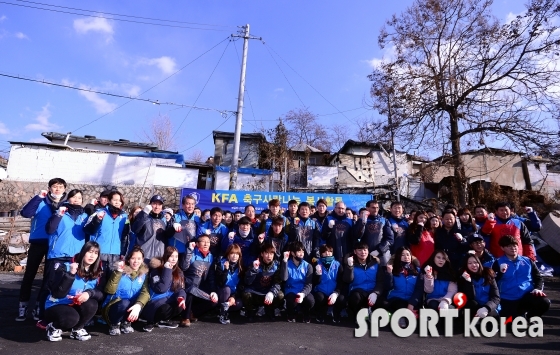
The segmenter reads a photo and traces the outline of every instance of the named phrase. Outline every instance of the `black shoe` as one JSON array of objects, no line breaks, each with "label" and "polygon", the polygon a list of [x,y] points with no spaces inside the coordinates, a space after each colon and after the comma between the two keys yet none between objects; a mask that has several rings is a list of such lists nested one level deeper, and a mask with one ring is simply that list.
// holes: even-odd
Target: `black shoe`
[{"label": "black shoe", "polygon": [[155,325],[150,323],[146,323],[143,327],[143,330],[146,332],[152,332],[153,328],[154,330]]},{"label": "black shoe", "polygon": [[324,318],[322,316],[318,316],[316,319],[316,322],[320,324],[324,323]]},{"label": "black shoe", "polygon": [[303,316],[302,322],[305,323],[310,323],[310,321],[311,321],[309,316]]},{"label": "black shoe", "polygon": [[157,326],[160,328],[169,328],[173,329],[178,327],[178,324],[170,321],[161,321],[157,323]]}]

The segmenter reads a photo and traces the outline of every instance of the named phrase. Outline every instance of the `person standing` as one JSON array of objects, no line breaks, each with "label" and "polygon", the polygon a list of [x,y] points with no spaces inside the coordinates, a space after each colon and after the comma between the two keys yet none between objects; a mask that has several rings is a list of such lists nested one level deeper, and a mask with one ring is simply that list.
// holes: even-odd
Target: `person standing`
[{"label": "person standing", "polygon": [[344,202],[340,201],[335,204],[334,210],[327,218],[326,226],[323,228],[322,237],[325,242],[333,248],[333,255],[337,261],[342,262],[343,257],[352,250],[352,229],[354,225],[353,220],[347,217],[345,212],[346,208]]},{"label": "person standing", "polygon": [[[28,305],[31,294],[32,285],[42,260],[47,256],[48,248],[48,235],[45,228],[48,220],[62,204],[65,200],[66,196],[65,190],[67,185],[63,179],[59,178],[53,178],[48,183],[48,190],[42,190],[27,203],[21,211],[21,215],[26,218],[31,218],[30,236],[29,241],[30,245],[27,254],[27,264],[20,289],[18,313],[16,321],[23,321],[27,319]],[[32,312],[33,317],[36,321],[40,321],[41,311],[41,305],[38,297]],[[40,290],[46,290],[48,280],[44,277]]]},{"label": "person standing", "polygon": [[363,211],[362,216],[357,222],[354,231],[355,231],[354,240],[356,242],[364,242],[368,245],[368,249],[371,255],[379,258],[382,266],[386,266],[390,258],[390,251],[393,240],[393,230],[392,230],[388,220],[378,214],[380,207],[378,201],[372,200],[366,203],[367,212]]}]

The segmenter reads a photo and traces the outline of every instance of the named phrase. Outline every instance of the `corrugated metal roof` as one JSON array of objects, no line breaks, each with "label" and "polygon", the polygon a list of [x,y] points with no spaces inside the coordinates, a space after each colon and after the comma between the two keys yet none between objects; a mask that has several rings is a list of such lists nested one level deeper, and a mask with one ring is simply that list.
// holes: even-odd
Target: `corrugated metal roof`
[{"label": "corrugated metal roof", "polygon": [[297,144],[290,149],[292,151],[304,152],[308,150],[312,152],[316,152],[321,153],[322,151],[316,148],[304,143],[301,143]]}]

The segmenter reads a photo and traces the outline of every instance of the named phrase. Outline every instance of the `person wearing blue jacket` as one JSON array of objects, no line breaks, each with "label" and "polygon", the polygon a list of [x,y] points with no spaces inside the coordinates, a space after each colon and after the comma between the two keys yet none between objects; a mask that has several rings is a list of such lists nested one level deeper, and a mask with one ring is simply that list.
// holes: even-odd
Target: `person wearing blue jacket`
[{"label": "person wearing blue jacket", "polygon": [[325,244],[319,248],[320,254],[320,258],[316,260],[313,266],[314,271],[313,284],[315,285],[312,293],[315,300],[315,309],[316,319],[318,323],[324,323],[327,313],[328,307],[333,305],[333,323],[339,323],[341,318],[341,312],[345,306],[344,288],[343,281],[343,269],[340,263],[334,259],[332,247]]},{"label": "person wearing blue jacket", "polygon": [[455,273],[455,269],[453,268],[449,258],[444,251],[436,249],[428,261],[423,266],[423,281],[422,285],[425,293],[425,303],[426,307],[436,310],[443,309],[449,309],[453,302],[453,298],[457,291],[457,286]]},{"label": "person wearing blue jacket", "polygon": [[229,230],[225,225],[221,223],[223,213],[222,209],[218,207],[215,207],[210,210],[210,219],[205,222],[201,224],[198,230],[197,235],[206,235],[209,237],[211,245],[210,250],[214,258],[216,258],[221,254],[222,250],[222,241],[228,239]]},{"label": "person wearing blue jacket", "polygon": [[[27,203],[21,210],[21,216],[27,218],[32,218],[31,222],[29,242],[30,244],[27,254],[27,263],[20,288],[18,314],[16,321],[24,321],[27,319],[28,305],[31,295],[32,285],[38,270],[42,261],[46,256],[48,251],[48,235],[46,232],[45,227],[48,220],[65,200],[66,182],[60,178],[53,178],[48,183],[48,190],[42,190]],[[40,321],[41,309],[41,303],[38,298],[32,312],[33,317],[36,321]],[[46,290],[48,279],[44,278],[40,290]]]},{"label": "person wearing blue jacket", "polygon": [[365,242],[368,246],[371,255],[379,258],[382,266],[386,266],[391,256],[390,251],[394,236],[393,235],[393,231],[389,222],[385,217],[379,215],[380,206],[378,201],[373,200],[366,202],[366,208],[369,213],[369,215],[365,221],[363,215],[358,220],[354,229],[354,242]]},{"label": "person wearing blue jacket", "polygon": [[490,268],[484,267],[481,261],[475,254],[468,254],[464,259],[461,269],[459,270],[460,276],[458,280],[458,291],[464,293],[467,301],[463,309],[471,309],[471,317],[477,317],[484,318],[487,316],[497,317],[500,307],[500,295],[495,278],[495,272]]},{"label": "person wearing blue jacket", "polygon": [[164,255],[160,258],[153,258],[150,262],[150,270],[148,276],[148,280],[150,300],[142,311],[142,316],[147,322],[143,329],[144,331],[151,332],[155,326],[162,328],[177,328],[178,324],[171,321],[172,318],[180,314],[186,307],[185,278],[183,273],[179,265],[179,257],[177,249],[169,245],[165,250]]},{"label": "person wearing blue jacket", "polygon": [[[420,265],[417,259],[413,256],[410,249],[403,246],[396,250],[394,262],[390,274],[391,277],[389,289],[386,300],[383,307],[389,312],[393,313],[399,309],[406,308],[415,313],[421,306],[423,293],[416,286],[420,277]],[[406,327],[407,325],[405,317],[399,320],[399,326]]]},{"label": "person wearing blue jacket", "polygon": [[399,247],[404,246],[408,246],[408,244],[406,236],[406,232],[409,226],[407,219],[404,215],[404,206],[402,202],[396,201],[392,201],[389,214],[387,215],[387,219],[393,231],[394,236],[393,241],[391,248],[391,254],[393,254]]},{"label": "person wearing blue jacket", "polygon": [[113,271],[116,264],[126,253],[126,242],[130,228],[128,217],[127,213],[123,210],[125,203],[123,195],[117,191],[112,191],[108,196],[109,202],[105,208],[98,210],[89,217],[84,229],[86,233],[90,235],[90,239],[99,243],[102,250],[101,259],[104,264],[109,270]]},{"label": "person wearing blue jacket", "polygon": [[279,261],[275,260],[275,246],[269,243],[266,243],[261,246],[261,251],[258,265],[253,264],[245,273],[244,281],[243,304],[246,310],[247,321],[253,323],[258,306],[264,305],[265,315],[270,321],[275,321],[275,308],[279,308],[283,303],[284,295],[281,289],[282,280],[280,273],[280,265]]},{"label": "person wearing blue jacket", "polygon": [[[217,288],[218,302],[220,306],[219,322],[224,325],[230,323],[229,315],[229,311],[239,310],[242,306],[241,299],[237,296],[238,286],[241,278],[241,274],[244,268],[242,250],[238,244],[231,244],[226,250],[222,258],[217,260],[215,267],[215,280]],[[252,262],[254,268],[256,262],[258,268],[258,259]],[[251,228],[249,223],[246,228]]]},{"label": "person wearing blue jacket", "polygon": [[550,306],[550,302],[543,290],[544,284],[543,279],[534,261],[524,256],[518,254],[519,245],[517,239],[510,235],[506,235],[500,238],[499,244],[505,255],[497,259],[493,265],[493,269],[497,275],[496,279],[501,299],[500,303],[501,307],[500,316],[505,317],[522,315],[527,311],[527,318],[534,316],[541,316],[549,310]]},{"label": "person wearing blue jacket", "polygon": [[105,284],[99,256],[99,246],[95,241],[86,243],[74,258],[71,263],[57,264],[55,272],[51,277],[49,281],[50,294],[45,305],[45,320],[48,324],[46,328],[48,341],[62,341],[62,330],[71,329],[70,338],[82,341],[90,340],[91,335],[83,328],[94,316],[98,308],[98,303],[103,299],[103,291]]},{"label": "person wearing blue jacket", "polygon": [[148,302],[150,298],[147,275],[148,273],[148,267],[144,262],[144,254],[141,248],[137,246],[126,256],[124,261],[118,261],[115,270],[111,275],[108,280],[105,287],[106,298],[102,306],[102,314],[106,322],[109,326],[109,335],[116,336],[122,334],[134,333],[131,323],[137,320],[142,309]]},{"label": "person wearing blue jacket", "polygon": [[[130,231],[129,230],[128,238],[123,241],[124,245],[124,250],[126,250],[126,255],[127,255],[133,250],[136,245],[137,247],[136,238],[136,234],[132,231],[132,227]],[[136,205],[131,208],[130,209],[128,214],[129,216],[129,225],[132,226],[136,217],[142,210],[142,208],[138,205]]]},{"label": "person wearing blue jacket", "polygon": [[182,209],[177,212],[174,216],[174,223],[181,224],[180,232],[175,233],[173,237],[169,239],[168,245],[175,247],[178,251],[181,259],[183,259],[185,254],[186,244],[196,239],[198,229],[202,223],[200,217],[195,214],[194,211],[196,203],[196,199],[191,195],[187,195],[182,198]]},{"label": "person wearing blue jacket", "polygon": [[333,212],[328,215],[322,230],[322,238],[325,243],[333,247],[333,254],[336,260],[342,263],[344,256],[351,251],[354,243],[353,240],[353,233],[354,221],[346,216],[346,207],[344,202],[340,201],[335,204]]},{"label": "person wearing blue jacket", "polygon": [[310,312],[314,305],[315,301],[311,292],[313,284],[313,269],[310,263],[304,260],[305,250],[303,243],[296,241],[290,244],[289,252],[284,252],[282,262],[280,266],[282,280],[284,283],[284,291],[286,303],[286,313],[288,322],[296,322],[296,309],[297,305],[301,305],[301,309],[303,316],[303,323],[310,323]]},{"label": "person wearing blue jacket", "polygon": [[371,309],[378,308],[382,301],[380,297],[383,293],[384,289],[384,273],[380,268],[380,263],[378,258],[371,255],[369,252],[367,243],[359,242],[354,247],[354,252],[346,255],[344,259],[343,277],[343,281],[348,284],[349,289],[348,302],[348,306],[351,316],[355,318],[360,309],[365,308]]},{"label": "person wearing blue jacket", "polygon": [[471,249],[481,262],[483,267],[492,268],[493,264],[494,264],[495,258],[485,247],[486,246],[485,241],[483,236],[477,233],[470,235],[468,239],[469,245]]},{"label": "person wearing blue jacket", "polygon": [[182,263],[181,268],[184,272],[185,280],[186,302],[186,307],[181,316],[180,327],[190,327],[192,322],[196,322],[198,316],[203,314],[216,307],[218,300],[218,296],[215,290],[215,271],[213,267],[214,258],[210,250],[211,241],[208,235],[204,234],[198,237],[197,242],[190,242],[186,250],[186,256]]},{"label": "person wearing blue jacket", "polygon": [[237,229],[228,233],[228,237],[222,240],[221,244],[222,246],[222,255],[225,255],[227,249],[234,244],[238,245],[241,250],[243,262],[242,266],[247,269],[255,259],[259,257],[253,244],[258,244],[257,240],[251,227],[251,220],[247,217],[241,217],[237,224]]}]

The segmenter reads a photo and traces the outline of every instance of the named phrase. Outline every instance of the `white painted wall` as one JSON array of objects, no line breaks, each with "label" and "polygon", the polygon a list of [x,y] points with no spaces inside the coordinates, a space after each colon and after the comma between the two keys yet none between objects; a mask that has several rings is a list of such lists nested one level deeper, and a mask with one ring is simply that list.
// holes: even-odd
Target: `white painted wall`
[{"label": "white painted wall", "polygon": [[159,186],[167,186],[187,188],[191,188],[196,189],[198,180],[198,169],[173,167],[163,166],[156,166],[154,182],[153,184]]},{"label": "white painted wall", "polygon": [[[11,148],[7,171],[9,180],[34,181],[47,181],[54,177],[60,177],[74,183],[95,184],[132,185],[154,185],[155,178],[158,165],[180,167],[180,164],[176,164],[174,159],[168,159],[120,156],[115,153],[110,153],[64,150],[54,149],[37,146],[26,146],[22,147],[18,145]],[[173,187],[173,185],[161,185]]]},{"label": "white painted wall", "polygon": [[[248,186],[254,186],[258,180],[264,179],[264,184],[263,188],[257,191],[269,191],[269,187],[270,175],[257,175],[254,177],[250,174],[242,174],[238,173],[237,180],[237,184],[238,190],[254,190]],[[216,171],[216,179],[215,190],[229,190],[229,172]]]}]

